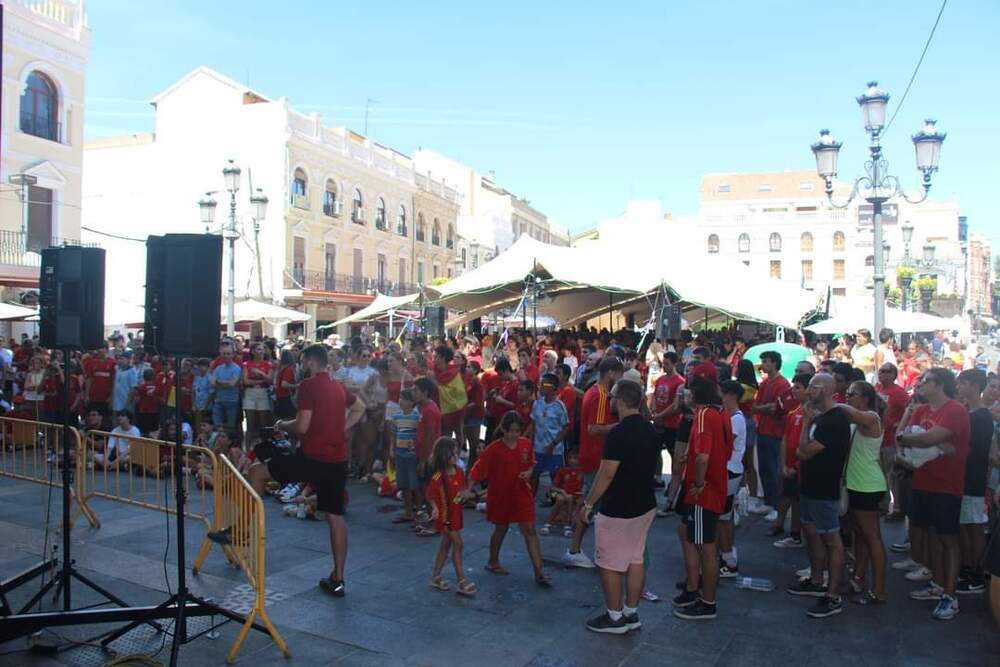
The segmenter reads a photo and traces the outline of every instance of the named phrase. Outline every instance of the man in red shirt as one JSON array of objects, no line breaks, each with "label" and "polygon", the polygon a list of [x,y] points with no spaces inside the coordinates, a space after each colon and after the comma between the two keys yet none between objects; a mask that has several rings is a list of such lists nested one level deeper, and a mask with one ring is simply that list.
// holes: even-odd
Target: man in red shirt
[{"label": "man in red shirt", "polygon": [[906,429],[896,437],[902,447],[924,448],[938,447],[943,454],[914,470],[910,508],[910,534],[914,559],[930,566],[933,577],[923,588],[911,592],[910,597],[919,600],[939,600],[932,616],[940,620],[950,620],[960,611],[955,594],[960,562],[958,536],[967,457],[970,449],[970,418],[964,407],[956,400],[957,384],[954,375],[946,368],[933,368],[925,372],[916,389],[926,402],[915,410],[907,426],[919,426],[923,432],[914,433]]},{"label": "man in red shirt", "polygon": [[[896,366],[891,363],[885,363],[877,370],[878,382],[875,387],[876,391],[886,404],[883,417],[883,438],[881,454],[881,464],[893,491],[893,497],[897,499],[897,504],[902,496],[898,484],[899,480],[892,474],[895,451],[894,447],[896,431],[909,402],[910,396],[896,381],[898,373]],[[886,519],[898,521],[905,517],[899,505]],[[889,498],[887,493],[882,501],[887,508]],[[909,472],[901,470],[901,475]]]},{"label": "man in red shirt", "polygon": [[113,388],[116,366],[116,362],[108,356],[107,349],[102,347],[96,350],[94,354],[84,359],[82,364],[85,378],[85,390],[88,402],[87,410],[98,410],[104,416],[106,423],[110,418],[110,401]]},{"label": "man in red shirt", "polygon": [[[599,378],[584,394],[580,415],[581,419],[579,457],[584,479],[582,494],[586,497],[594,480],[602,458],[605,437],[617,422],[617,418],[612,412],[608,395],[611,389],[624,373],[624,366],[620,360],[611,356],[603,358],[598,367]],[[582,541],[588,525],[580,521],[576,521],[572,544],[562,558],[562,563],[567,566],[589,568],[594,568],[594,562],[581,551]]]},{"label": "man in red shirt", "polygon": [[[796,374],[792,381],[792,395],[798,405],[785,416],[783,441],[782,478],[782,490],[777,519],[771,532],[772,536],[779,537],[772,545],[778,548],[802,548],[801,527],[799,501],[799,461],[797,457],[797,450],[804,422],[803,412],[801,403],[806,400],[806,393],[812,374]],[[791,510],[791,528],[789,536],[782,538],[785,516]]]},{"label": "man in red shirt", "polygon": [[263,495],[266,482],[272,478],[282,483],[309,481],[316,490],[318,510],[326,512],[333,553],[333,570],[330,576],[320,580],[320,588],[340,598],[345,594],[344,575],[347,553],[347,528],[344,518],[344,497],[347,473],[347,450],[346,431],[360,421],[366,411],[362,402],[348,396],[341,384],[333,380],[327,372],[328,355],[324,346],[316,344],[309,347],[302,353],[302,365],[307,377],[298,386],[298,408],[295,419],[276,421],[275,429],[298,435],[301,448],[293,455],[276,455],[253,466],[250,470],[250,481],[257,493]]},{"label": "man in red shirt", "polygon": [[[678,390],[685,385],[684,379],[675,369],[679,360],[676,354],[669,351],[663,354],[662,369],[663,373],[657,380],[654,386],[653,401],[654,399],[653,423],[660,438],[661,448],[667,450],[671,457],[672,466],[670,483],[666,491],[668,507],[660,511],[661,516],[668,516],[672,510],[669,505],[676,496],[681,479],[681,468],[679,462],[675,461],[674,453],[677,433],[682,417],[682,408],[677,400]],[[658,460],[657,476],[662,475],[662,455]]]},{"label": "man in red shirt", "polygon": [[488,445],[494,439],[494,433],[502,416],[516,404],[516,391],[517,383],[512,369],[508,359],[502,356],[495,359],[493,370],[484,371],[480,381],[486,399],[485,436],[485,441]]},{"label": "man in red shirt", "polygon": [[[716,592],[719,575],[719,557],[716,537],[718,520],[726,505],[728,480],[727,463],[732,454],[734,438],[730,419],[720,407],[718,389],[709,372],[700,373],[697,366],[692,373],[690,384],[695,410],[685,468],[685,492],[684,502],[687,508],[681,533],[687,581],[684,591],[674,598],[675,616],[688,620],[712,619],[716,617]],[[703,581],[699,593],[699,578]]]},{"label": "man in red shirt", "polygon": [[784,431],[784,416],[795,407],[791,394],[791,385],[780,373],[782,361],[780,353],[773,351],[764,351],[760,356],[762,370],[768,376],[760,383],[752,410],[757,419],[757,448],[758,470],[764,494],[764,505],[755,509],[754,513],[768,515],[766,521],[774,521],[777,517],[776,509],[779,503],[781,487],[781,442]]}]

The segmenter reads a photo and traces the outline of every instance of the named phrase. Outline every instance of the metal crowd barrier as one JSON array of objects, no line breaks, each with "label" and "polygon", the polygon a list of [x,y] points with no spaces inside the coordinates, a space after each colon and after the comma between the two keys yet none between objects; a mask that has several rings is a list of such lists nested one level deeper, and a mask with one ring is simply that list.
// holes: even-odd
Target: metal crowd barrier
[{"label": "metal crowd barrier", "polygon": [[[270,620],[265,609],[265,561],[266,539],[265,516],[263,502],[247,481],[225,456],[219,456],[213,471],[215,505],[213,515],[214,530],[228,529],[230,544],[222,545],[226,557],[242,569],[255,593],[253,606],[227,656],[227,662],[233,662],[255,620],[263,624],[279,649],[288,658],[291,654],[284,640]],[[203,543],[193,567],[193,572],[197,573],[211,550],[211,542]]]},{"label": "metal crowd barrier", "polygon": [[[26,480],[62,488],[62,473],[59,466],[62,453],[63,425],[11,417],[0,417],[0,475],[17,479]],[[74,514],[74,521],[82,513],[93,527],[99,527],[99,521],[82,493],[84,467],[82,463],[83,450],[79,431],[70,428],[71,465],[75,466],[77,481],[71,491],[71,497],[77,508]]]}]

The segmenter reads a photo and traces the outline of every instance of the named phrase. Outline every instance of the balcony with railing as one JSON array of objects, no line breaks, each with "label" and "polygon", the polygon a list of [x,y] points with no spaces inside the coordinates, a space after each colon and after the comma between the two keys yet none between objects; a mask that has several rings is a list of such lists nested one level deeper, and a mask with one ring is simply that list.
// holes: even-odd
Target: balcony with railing
[{"label": "balcony with railing", "polygon": [[396,230],[396,231],[399,236],[406,237],[408,234],[408,230],[406,224],[398,224]]},{"label": "balcony with railing", "polygon": [[386,218],[384,212],[380,214],[377,213],[375,219],[375,229],[383,231],[388,231],[388,226]]},{"label": "balcony with railing", "polygon": [[365,224],[364,215],[364,209],[357,207],[353,207],[351,215],[351,220],[353,223],[362,225]]},{"label": "balcony with railing", "polygon": [[293,207],[302,210],[310,210],[310,202],[307,194],[293,193],[291,196],[291,203]]},{"label": "balcony with railing", "polygon": [[86,247],[100,247],[95,243],[81,244],[80,240],[58,238],[54,237],[44,240],[34,235],[26,236],[22,231],[0,230],[0,265],[26,267],[40,267],[40,251],[44,248],[68,245],[82,245]]},{"label": "balcony with railing", "polygon": [[392,296],[399,296],[414,293],[417,289],[416,285],[347,274],[331,273],[307,270],[296,267],[285,277],[285,289],[299,289],[308,291],[331,292],[364,295],[374,295],[375,291]]},{"label": "balcony with railing", "polygon": [[61,124],[49,117],[34,114],[29,111],[22,111],[20,114],[20,132],[30,135],[62,144]]}]

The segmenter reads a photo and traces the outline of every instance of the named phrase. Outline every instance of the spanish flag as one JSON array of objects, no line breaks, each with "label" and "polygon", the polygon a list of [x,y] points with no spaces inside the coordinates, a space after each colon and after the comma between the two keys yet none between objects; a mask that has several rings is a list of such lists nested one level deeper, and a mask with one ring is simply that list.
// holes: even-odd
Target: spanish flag
[{"label": "spanish flag", "polygon": [[438,385],[439,404],[442,415],[448,414],[460,411],[467,405],[468,399],[465,386],[457,365],[453,361],[443,370],[435,370],[435,379]]}]

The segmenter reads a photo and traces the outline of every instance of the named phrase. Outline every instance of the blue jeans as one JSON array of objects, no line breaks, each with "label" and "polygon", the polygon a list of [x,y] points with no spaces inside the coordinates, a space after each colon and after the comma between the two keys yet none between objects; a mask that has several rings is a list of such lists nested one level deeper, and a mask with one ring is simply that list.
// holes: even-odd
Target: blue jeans
[{"label": "blue jeans", "polygon": [[224,402],[216,401],[213,406],[213,423],[216,425],[223,425],[230,429],[235,429],[239,415],[238,402]]},{"label": "blue jeans", "polygon": [[765,504],[773,508],[777,508],[780,496],[781,485],[780,464],[781,445],[782,439],[779,437],[757,433],[757,450],[758,470],[764,494]]}]

